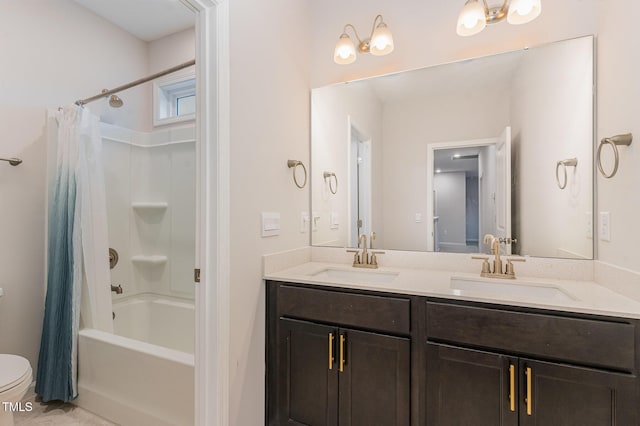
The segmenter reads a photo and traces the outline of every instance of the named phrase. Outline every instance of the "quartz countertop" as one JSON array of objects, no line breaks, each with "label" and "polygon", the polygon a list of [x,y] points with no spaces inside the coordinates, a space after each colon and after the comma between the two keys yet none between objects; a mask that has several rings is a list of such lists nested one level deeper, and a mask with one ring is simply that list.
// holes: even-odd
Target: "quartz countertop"
[{"label": "quartz countertop", "polygon": [[[377,269],[362,269],[339,263],[307,262],[283,270],[265,273],[264,278],[268,280],[281,281],[325,286],[424,296],[499,304],[589,314],[640,319],[640,303],[592,281],[560,280],[546,278],[518,277],[513,280],[489,278],[480,278],[479,274],[451,272],[446,270],[401,268],[384,266]],[[527,297],[511,295],[497,290],[487,291],[472,288],[474,281],[502,285],[546,287],[557,290],[568,297],[555,298],[540,296]],[[382,278],[394,278],[389,282],[376,282],[357,277],[352,279],[348,277],[349,271],[362,271],[366,274],[378,274],[387,276]],[[462,290],[451,284],[453,278],[464,281],[468,284]],[[321,278],[314,276],[327,270],[338,271],[337,277],[328,277],[323,273]]]}]

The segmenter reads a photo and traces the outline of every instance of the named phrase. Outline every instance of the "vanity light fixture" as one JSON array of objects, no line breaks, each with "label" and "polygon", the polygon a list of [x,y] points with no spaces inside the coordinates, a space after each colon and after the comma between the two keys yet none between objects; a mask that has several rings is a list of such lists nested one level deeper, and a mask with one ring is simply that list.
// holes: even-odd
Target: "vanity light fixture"
[{"label": "vanity light fixture", "polygon": [[343,32],[335,46],[334,55],[334,61],[338,64],[348,64],[353,63],[356,59],[356,48],[351,38],[347,33],[347,28],[351,28],[358,42],[357,50],[361,53],[370,53],[376,56],[381,56],[389,54],[394,50],[394,46],[392,34],[383,20],[382,14],[375,17],[370,37],[364,40],[360,39],[356,30],[352,24],[345,25]]},{"label": "vanity light fixture", "polygon": [[508,23],[515,25],[525,24],[533,20],[539,16],[541,12],[541,0],[505,0],[501,6],[489,6],[486,0],[482,0],[482,6],[479,0],[467,0],[458,18],[457,27],[457,34],[461,36],[469,36],[477,34],[485,28],[487,24],[491,24],[500,22],[506,18]]}]

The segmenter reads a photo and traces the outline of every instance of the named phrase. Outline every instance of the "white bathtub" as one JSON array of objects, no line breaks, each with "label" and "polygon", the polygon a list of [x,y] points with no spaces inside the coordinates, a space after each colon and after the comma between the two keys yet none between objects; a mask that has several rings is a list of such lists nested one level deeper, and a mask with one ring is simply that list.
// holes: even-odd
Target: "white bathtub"
[{"label": "white bathtub", "polygon": [[185,301],[153,295],[141,295],[114,301],[114,327],[116,335],[92,329],[81,329],[79,339],[79,362],[78,397],[75,404],[123,426],[133,425],[137,426],[194,425],[194,305]]}]

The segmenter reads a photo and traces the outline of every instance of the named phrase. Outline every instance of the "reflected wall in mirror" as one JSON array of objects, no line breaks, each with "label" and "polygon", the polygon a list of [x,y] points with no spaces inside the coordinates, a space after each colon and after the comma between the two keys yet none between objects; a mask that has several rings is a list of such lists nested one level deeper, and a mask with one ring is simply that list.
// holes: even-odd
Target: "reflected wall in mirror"
[{"label": "reflected wall in mirror", "polygon": [[[507,53],[319,88],[312,91],[312,210],[317,220],[312,235],[312,245],[357,247],[357,235],[376,231],[375,247],[388,249],[453,252],[489,252],[489,247],[482,242],[485,233],[517,239],[517,243],[503,248],[507,253],[532,256],[593,259],[592,221],[593,203],[593,145],[594,41],[592,35]],[[562,190],[556,179],[557,162],[576,157],[579,165],[567,168],[567,186]],[[342,184],[334,195],[322,173],[330,169]]]}]

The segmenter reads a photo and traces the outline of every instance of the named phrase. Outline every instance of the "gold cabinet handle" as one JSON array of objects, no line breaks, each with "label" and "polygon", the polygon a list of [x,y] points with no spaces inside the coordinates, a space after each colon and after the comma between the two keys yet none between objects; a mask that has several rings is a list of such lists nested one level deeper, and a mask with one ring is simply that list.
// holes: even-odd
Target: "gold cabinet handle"
[{"label": "gold cabinet handle", "polygon": [[527,378],[527,393],[525,401],[527,406],[527,415],[531,416],[532,414],[532,375],[531,368],[527,366],[525,373],[525,374]]},{"label": "gold cabinet handle", "polygon": [[345,337],[342,333],[340,336],[340,354],[339,367],[339,371],[342,372],[344,371],[344,366],[345,362],[344,355],[344,349]]},{"label": "gold cabinet handle", "polygon": [[515,366],[512,364],[509,365],[510,385],[509,395],[510,405],[510,411],[514,412],[515,410]]},{"label": "gold cabinet handle", "polygon": [[330,332],[328,338],[328,356],[329,370],[332,370],[333,366],[334,359],[333,352],[334,354],[333,346],[334,336],[333,332]]}]

